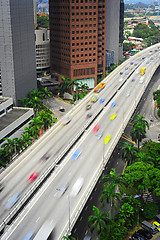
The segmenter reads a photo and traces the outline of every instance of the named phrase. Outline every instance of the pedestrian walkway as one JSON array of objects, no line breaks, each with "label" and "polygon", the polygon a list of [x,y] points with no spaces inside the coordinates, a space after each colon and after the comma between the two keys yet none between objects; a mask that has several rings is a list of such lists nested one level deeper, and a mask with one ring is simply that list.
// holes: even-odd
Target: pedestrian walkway
[{"label": "pedestrian walkway", "polygon": [[156,234],[155,234],[151,240],[160,240],[160,232]]}]

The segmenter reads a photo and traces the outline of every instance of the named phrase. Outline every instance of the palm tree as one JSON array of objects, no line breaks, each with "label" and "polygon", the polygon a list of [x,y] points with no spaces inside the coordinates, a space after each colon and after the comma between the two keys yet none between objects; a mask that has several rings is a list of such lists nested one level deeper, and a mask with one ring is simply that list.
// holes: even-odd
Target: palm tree
[{"label": "palm tree", "polygon": [[26,130],[25,132],[21,134],[22,138],[23,145],[24,149],[25,149],[32,144],[33,140],[33,139]]},{"label": "palm tree", "polygon": [[106,186],[105,184],[103,187],[102,194],[100,198],[100,202],[102,203],[102,207],[104,207],[105,203],[108,203],[110,207],[109,212],[109,217],[111,218],[112,205],[113,206],[116,208],[117,208],[117,200],[119,201],[121,197],[121,194],[114,191],[116,191],[116,184],[109,184]]},{"label": "palm tree", "polygon": [[124,160],[127,164],[128,165],[134,164],[133,163],[137,155],[138,149],[132,145],[127,143],[128,142],[123,142],[123,147],[122,145],[121,150],[122,160]]},{"label": "palm tree", "polygon": [[3,148],[7,151],[12,155],[15,153],[15,140],[14,139],[4,138],[5,141],[8,141],[6,142],[3,144],[2,143],[2,148]]},{"label": "palm tree", "polygon": [[53,122],[52,116],[52,112],[49,110],[50,111],[46,111],[42,110],[38,115],[39,119],[43,122],[43,127],[45,131],[50,127],[52,126]]},{"label": "palm tree", "polygon": [[23,146],[23,142],[21,138],[14,138],[15,146],[15,153],[17,153],[17,154],[21,152],[21,150],[22,152],[24,147]]},{"label": "palm tree", "polygon": [[115,187],[118,186],[120,186],[124,184],[125,183],[123,177],[122,179],[122,175],[120,174],[116,175],[115,170],[113,167],[110,172],[110,175],[104,175],[102,178],[102,179],[105,183],[105,185],[108,184],[115,185]]},{"label": "palm tree", "polygon": [[6,164],[10,162],[11,158],[11,154],[5,149],[0,149],[0,166],[2,167],[6,167]]},{"label": "palm tree", "polygon": [[29,123],[29,127],[31,127],[35,134],[37,131],[38,134],[37,135],[39,136],[39,133],[40,129],[43,129],[43,122],[40,117],[41,116],[39,116],[35,118],[31,118],[32,121]]},{"label": "palm tree", "polygon": [[76,80],[75,79],[73,80],[69,78],[62,77],[62,82],[60,82],[59,89],[60,96],[63,96],[65,92],[69,92],[70,93],[72,86],[73,88],[74,83]]},{"label": "palm tree", "polygon": [[143,125],[137,123],[137,124],[132,127],[130,134],[132,138],[132,140],[136,142],[138,145],[138,150],[139,148],[140,143],[146,136],[146,130],[145,130]]},{"label": "palm tree", "polygon": [[149,129],[149,125],[147,121],[146,121],[144,116],[140,116],[137,114],[135,114],[135,118],[132,120],[133,126],[134,126],[138,124],[142,125],[144,128],[145,130],[147,126],[148,130]]},{"label": "palm tree", "polygon": [[91,230],[91,232],[96,229],[98,236],[107,226],[107,225],[111,223],[111,221],[109,217],[108,213],[100,212],[98,208],[94,206],[93,205],[93,209],[94,215],[89,216],[88,220],[88,224]]}]

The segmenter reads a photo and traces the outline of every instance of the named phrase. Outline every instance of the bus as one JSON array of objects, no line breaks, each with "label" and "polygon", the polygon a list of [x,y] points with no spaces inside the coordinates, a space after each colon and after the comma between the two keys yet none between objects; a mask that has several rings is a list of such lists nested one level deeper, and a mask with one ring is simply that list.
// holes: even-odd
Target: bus
[{"label": "bus", "polygon": [[99,93],[103,88],[104,90],[105,85],[105,84],[106,83],[102,82],[100,83],[94,88],[94,92],[97,93]]},{"label": "bus", "polygon": [[144,75],[146,70],[146,67],[142,67],[140,71],[140,75]]}]

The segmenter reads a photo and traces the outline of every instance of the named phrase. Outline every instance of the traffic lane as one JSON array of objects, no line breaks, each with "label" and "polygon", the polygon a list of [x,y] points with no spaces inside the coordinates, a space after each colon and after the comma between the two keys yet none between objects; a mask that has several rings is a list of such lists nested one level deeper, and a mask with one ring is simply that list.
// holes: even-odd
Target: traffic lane
[{"label": "traffic lane", "polygon": [[[44,212],[38,208],[41,208],[42,209],[43,204],[47,206],[48,206],[48,201],[47,204],[42,201],[45,201],[46,200],[46,196],[43,200],[42,198],[44,197],[42,197],[40,202],[42,203],[38,204],[36,204],[40,206],[35,209],[37,210],[33,210],[32,208],[32,214],[34,215],[34,220],[33,222],[37,221],[36,220],[35,217],[35,214],[37,214],[37,211],[42,212]],[[17,235],[12,235],[13,238],[8,238],[11,239],[22,239],[18,237],[19,233],[19,231],[20,233],[26,224],[26,223],[25,223],[22,228],[21,230],[18,230]],[[87,167],[83,167],[82,174],[86,171],[86,169],[90,170],[90,162],[89,165],[87,164]],[[62,205],[63,206],[65,206],[65,203],[63,202],[59,209],[59,216],[60,214],[61,209],[63,209]],[[75,170],[76,174],[79,168],[78,164],[76,168],[76,165],[74,165],[74,168],[76,171]],[[62,219],[60,221],[58,225],[61,223],[64,218],[64,210],[62,214]],[[72,203],[73,205],[73,201],[74,201],[74,205],[78,204],[76,199],[75,200],[73,198]],[[29,218],[26,222],[29,222],[29,226],[30,224],[30,223],[29,219],[33,219],[32,217],[29,217]],[[58,205],[60,203],[63,198],[62,198],[58,201]],[[28,223],[27,223],[27,227],[28,231],[30,230],[30,225],[29,228],[28,227]],[[56,206],[55,206],[54,210],[59,208]],[[68,220],[66,219],[65,219],[64,223]],[[92,174],[91,173],[90,171],[90,178]],[[39,217],[39,215],[36,216],[38,219]],[[76,181],[77,177],[76,175],[75,179]],[[96,164],[93,163],[94,167]],[[53,199],[53,195],[52,197],[49,198]],[[57,216],[56,214],[52,216]],[[93,162],[93,159],[90,160]],[[89,162],[85,162],[87,163],[88,163]],[[74,209],[74,207],[72,204],[73,207]],[[55,230],[56,232],[56,227]],[[65,178],[66,180],[66,177]],[[32,224],[31,225],[32,227]]]}]

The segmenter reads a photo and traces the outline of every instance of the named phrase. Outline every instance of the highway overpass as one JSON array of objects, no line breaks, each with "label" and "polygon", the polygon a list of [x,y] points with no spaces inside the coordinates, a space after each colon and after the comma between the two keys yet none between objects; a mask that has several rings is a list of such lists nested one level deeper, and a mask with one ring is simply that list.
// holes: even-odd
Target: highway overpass
[{"label": "highway overpass", "polygon": [[[106,85],[105,89],[99,93],[99,98],[105,98],[105,102],[100,104],[98,100],[92,107],[92,117],[86,120],[86,112],[85,107],[90,98],[93,93],[88,94],[85,99],[70,111],[69,115],[72,116],[72,121],[67,125],[63,127],[63,120],[60,121],[39,140],[22,155],[15,163],[2,174],[6,186],[0,196],[1,204],[0,208],[1,218],[1,228],[3,228],[4,224],[8,223],[17,210],[51,170],[54,170],[48,179],[34,196],[15,221],[6,231],[2,239],[23,239],[26,233],[30,231],[37,232],[40,227],[45,220],[51,219],[55,222],[54,235],[54,239],[61,239],[62,236],[71,230],[97,181],[103,170],[104,165],[106,165],[108,160],[122,133],[127,123],[135,109],[146,87],[155,71],[159,65],[159,44],[140,52],[141,56],[137,56],[138,54],[131,58],[121,65],[105,79]],[[79,194],[74,198],[70,197],[70,192],[74,183],[80,175],[85,179],[84,184]],[[17,192],[22,194],[21,198],[10,212],[4,210],[8,198]],[[68,181],[69,187],[64,195],[59,199],[56,198],[56,187]],[[31,186],[27,184],[27,177],[35,170],[40,172],[39,178]],[[100,124],[100,131],[103,132],[103,136],[99,141],[92,132],[92,130],[96,123]],[[146,66],[146,72],[145,77],[142,83],[139,82],[140,76],[137,72],[142,66]],[[74,161],[69,160],[77,148],[80,148],[82,152],[78,159]],[[107,145],[103,145],[103,139],[107,134],[111,134],[112,138]],[[50,152],[50,158],[45,162],[39,160],[46,152]],[[110,115],[116,112],[118,114],[114,120],[110,120]],[[118,104],[112,109],[111,104],[114,100]],[[128,75],[125,75],[126,67],[131,68]],[[120,71],[124,73],[120,77]],[[54,167],[58,162],[58,167]],[[131,60],[134,64],[130,65]],[[149,58],[149,64],[146,63]],[[158,48],[158,52],[154,51]],[[142,59],[145,55],[146,59]],[[131,81],[134,77],[135,81]]]}]

